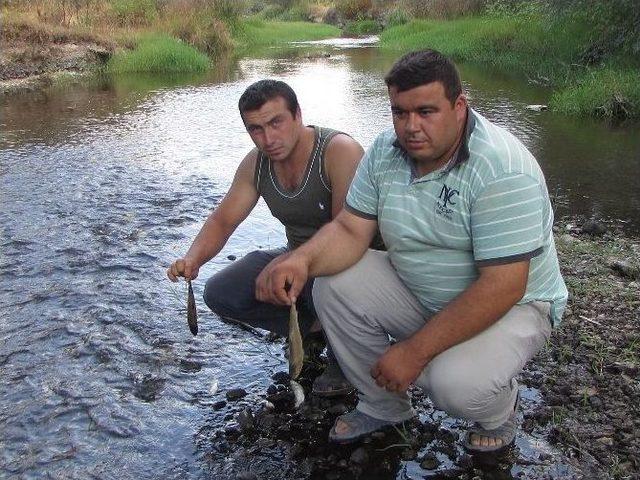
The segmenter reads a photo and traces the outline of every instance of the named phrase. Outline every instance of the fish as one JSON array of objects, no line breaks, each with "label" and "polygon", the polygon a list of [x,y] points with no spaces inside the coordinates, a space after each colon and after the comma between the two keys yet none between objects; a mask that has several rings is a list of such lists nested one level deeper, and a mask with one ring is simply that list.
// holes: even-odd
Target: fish
[{"label": "fish", "polygon": [[187,280],[188,287],[187,308],[187,322],[190,330],[193,335],[196,336],[198,332],[197,315],[197,311],[191,280]]},{"label": "fish", "polygon": [[302,369],[304,354],[302,339],[299,325],[297,309],[295,303],[292,303],[290,310],[289,327],[289,376],[294,380],[298,378]]}]

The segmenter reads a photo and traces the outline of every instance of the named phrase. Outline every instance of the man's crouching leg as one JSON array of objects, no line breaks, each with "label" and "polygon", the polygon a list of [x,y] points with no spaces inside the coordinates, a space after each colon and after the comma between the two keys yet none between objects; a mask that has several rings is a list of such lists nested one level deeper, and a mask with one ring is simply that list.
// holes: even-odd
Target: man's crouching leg
[{"label": "man's crouching leg", "polygon": [[403,326],[408,330],[414,331],[424,324],[426,313],[417,300],[401,282],[388,260],[386,253],[369,250],[358,263],[340,274],[316,279],[313,293],[316,310],[326,335],[345,376],[359,392],[359,401],[355,411],[338,420],[331,433],[331,440],[343,443],[353,441],[386,425],[400,423],[415,416],[407,395],[389,392],[377,385],[371,376],[370,369],[390,345],[388,333],[393,331],[387,323],[392,322]]},{"label": "man's crouching leg", "polygon": [[504,448],[514,441],[516,426],[515,412],[518,395],[518,385],[515,378],[522,370],[526,362],[538,352],[549,338],[551,327],[549,316],[549,303],[533,302],[514,306],[505,316],[489,328],[474,337],[443,352],[432,360],[415,383],[427,391],[435,406],[452,416],[474,421],[476,426],[465,439],[465,447],[472,452],[495,451]]}]

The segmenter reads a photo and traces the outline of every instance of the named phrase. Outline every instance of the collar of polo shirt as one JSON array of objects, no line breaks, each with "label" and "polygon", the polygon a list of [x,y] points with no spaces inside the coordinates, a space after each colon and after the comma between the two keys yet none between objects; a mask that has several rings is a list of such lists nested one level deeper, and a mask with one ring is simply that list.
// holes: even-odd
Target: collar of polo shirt
[{"label": "collar of polo shirt", "polygon": [[[442,170],[442,173],[446,173],[458,165],[468,160],[470,155],[468,146],[469,140],[476,124],[476,120],[473,111],[470,107],[467,107],[467,115],[464,134],[458,147],[454,153],[452,158]],[[395,148],[399,150],[406,159],[410,159],[408,152],[403,148],[396,137],[396,138],[392,144]]]}]

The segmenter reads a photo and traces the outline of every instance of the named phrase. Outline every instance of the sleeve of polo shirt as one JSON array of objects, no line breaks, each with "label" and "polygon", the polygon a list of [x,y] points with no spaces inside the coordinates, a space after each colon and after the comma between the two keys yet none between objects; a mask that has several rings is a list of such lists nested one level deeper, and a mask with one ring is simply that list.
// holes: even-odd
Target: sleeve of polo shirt
[{"label": "sleeve of polo shirt", "polygon": [[362,218],[373,220],[377,220],[378,199],[379,197],[378,188],[373,171],[373,166],[375,159],[377,141],[367,151],[358,166],[345,200],[345,209],[350,212]]},{"label": "sleeve of polo shirt", "polygon": [[543,211],[544,199],[542,189],[538,181],[528,175],[520,174],[507,174],[487,184],[472,206],[471,213],[471,222],[474,257],[478,266],[511,263],[533,258],[543,252]]}]

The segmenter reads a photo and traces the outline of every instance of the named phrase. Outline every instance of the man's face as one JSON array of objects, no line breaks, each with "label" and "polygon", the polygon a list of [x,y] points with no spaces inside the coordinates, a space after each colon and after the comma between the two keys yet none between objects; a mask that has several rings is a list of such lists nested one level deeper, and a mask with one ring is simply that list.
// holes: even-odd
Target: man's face
[{"label": "man's face", "polygon": [[417,163],[430,163],[442,161],[444,155],[451,154],[450,150],[454,147],[461,127],[464,123],[467,103],[464,96],[460,95],[453,104],[446,98],[444,86],[441,82],[437,81],[400,92],[393,86],[389,87],[389,93],[394,127],[399,143]]},{"label": "man's face", "polygon": [[257,110],[245,111],[242,115],[245,126],[252,140],[258,149],[263,152],[273,161],[281,161],[287,159],[297,142],[303,127],[299,110],[295,116],[289,111],[285,98],[277,97],[268,101]]}]

